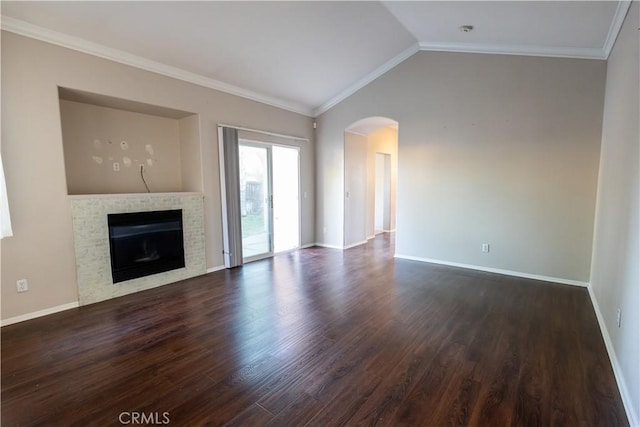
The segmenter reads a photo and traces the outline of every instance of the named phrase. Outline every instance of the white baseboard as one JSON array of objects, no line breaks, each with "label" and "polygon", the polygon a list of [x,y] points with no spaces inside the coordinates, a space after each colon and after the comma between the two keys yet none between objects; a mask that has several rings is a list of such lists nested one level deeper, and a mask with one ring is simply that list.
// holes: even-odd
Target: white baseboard
[{"label": "white baseboard", "polygon": [[33,319],[44,316],[79,307],[79,301],[74,302],[65,304],[49,308],[26,314],[5,319],[1,321],[1,326],[6,326],[17,323]]},{"label": "white baseboard", "polygon": [[351,248],[365,244],[369,241],[368,240],[364,240],[350,245],[344,246],[333,245],[321,243],[315,243],[315,246],[326,248],[342,250],[350,249]]},{"label": "white baseboard", "polygon": [[582,287],[588,287],[588,283],[580,281],[546,276],[500,269],[474,265],[444,261],[433,259],[410,256],[409,255],[395,254],[394,257],[397,258],[436,264],[462,268],[488,272],[512,276],[537,280],[556,283]]},{"label": "white baseboard", "polygon": [[333,245],[321,243],[316,242],[315,245],[316,246],[325,248],[336,249],[341,249],[339,250],[345,249],[341,246]]},{"label": "white baseboard", "polygon": [[367,242],[367,240],[362,240],[364,241],[357,242],[353,244],[348,245],[343,247],[344,250],[348,249],[368,243]]},{"label": "white baseboard", "polygon": [[304,245],[303,245],[298,249],[304,249],[316,246],[319,244],[315,243],[309,243]]},{"label": "white baseboard", "polygon": [[367,239],[368,240],[374,239],[376,237],[375,234],[374,235],[368,236]]},{"label": "white baseboard", "polygon": [[212,267],[207,269],[206,272],[207,274],[210,273],[226,269],[224,265],[219,265],[221,266]]},{"label": "white baseboard", "polygon": [[640,426],[640,419],[636,413],[620,366],[608,330],[591,285],[587,286],[589,294],[597,319],[606,348],[610,360],[625,409],[630,426]]}]

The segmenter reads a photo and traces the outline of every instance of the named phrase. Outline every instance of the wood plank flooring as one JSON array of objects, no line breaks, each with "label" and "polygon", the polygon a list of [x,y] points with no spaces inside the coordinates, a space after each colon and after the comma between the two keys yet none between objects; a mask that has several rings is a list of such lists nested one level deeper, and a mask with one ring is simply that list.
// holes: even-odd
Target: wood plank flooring
[{"label": "wood plank flooring", "polygon": [[173,425],[286,426],[393,425],[401,426],[485,425],[490,426],[626,426],[627,422],[613,374],[586,289],[391,258],[394,246],[386,235],[347,251],[311,248],[116,299],[2,328],[1,373],[2,426],[105,426],[143,420]]}]

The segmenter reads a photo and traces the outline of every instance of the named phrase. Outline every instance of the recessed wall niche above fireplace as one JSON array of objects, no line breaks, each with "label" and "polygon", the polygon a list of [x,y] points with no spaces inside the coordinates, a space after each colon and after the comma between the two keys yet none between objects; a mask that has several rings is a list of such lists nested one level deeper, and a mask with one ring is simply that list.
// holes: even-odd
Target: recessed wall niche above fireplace
[{"label": "recessed wall niche above fireplace", "polygon": [[187,191],[202,191],[200,147],[199,116],[190,112],[68,88],[59,87],[58,91],[66,180],[68,195],[101,194],[160,193]]},{"label": "recessed wall niche above fireplace", "polygon": [[[199,193],[152,193],[146,194],[93,195],[70,196],[72,210],[79,300],[81,305],[88,304],[171,283],[206,273],[203,196]],[[119,272],[112,276],[112,246],[110,242],[109,218],[112,218],[112,233],[119,238],[126,239],[137,233],[143,238],[135,244],[120,242],[115,247]],[[131,274],[132,264],[147,264],[142,267],[149,275],[134,278]],[[182,234],[184,266],[180,267],[180,255],[175,247],[178,243]],[[175,230],[179,226],[176,211],[181,212],[182,232]],[[162,248],[156,245],[161,237],[170,248]],[[159,271],[155,268],[172,268],[167,271]]]}]

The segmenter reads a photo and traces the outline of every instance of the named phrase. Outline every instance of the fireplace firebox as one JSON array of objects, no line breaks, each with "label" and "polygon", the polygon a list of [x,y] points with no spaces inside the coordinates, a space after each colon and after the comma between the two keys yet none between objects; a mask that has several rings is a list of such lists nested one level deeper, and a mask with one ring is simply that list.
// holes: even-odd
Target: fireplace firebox
[{"label": "fireplace firebox", "polygon": [[183,236],[182,210],[165,210],[159,211],[113,214],[108,215],[109,238],[113,283],[120,282],[185,267]]}]

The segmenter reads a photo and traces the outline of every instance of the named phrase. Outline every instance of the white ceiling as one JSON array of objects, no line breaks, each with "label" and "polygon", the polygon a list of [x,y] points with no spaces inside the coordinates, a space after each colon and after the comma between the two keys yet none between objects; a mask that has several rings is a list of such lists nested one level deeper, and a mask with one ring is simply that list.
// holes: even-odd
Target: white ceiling
[{"label": "white ceiling", "polygon": [[[411,33],[424,46],[463,46],[518,50],[522,52],[536,50],[541,53],[557,51],[564,51],[565,56],[589,56],[597,53],[604,46],[617,6],[617,2],[609,1],[566,2],[558,1],[505,1],[413,2],[391,2],[384,3],[387,8]],[[458,26],[468,24],[475,26],[471,33],[461,32]]]},{"label": "white ceiling", "polygon": [[[605,59],[621,25],[629,3],[613,1],[490,1],[331,2],[327,1],[241,2],[108,2],[26,2],[2,1],[2,28],[11,31],[228,92],[312,116],[323,112],[420,49],[518,54]],[[458,26],[467,24],[475,27],[471,33],[460,32]]]}]

